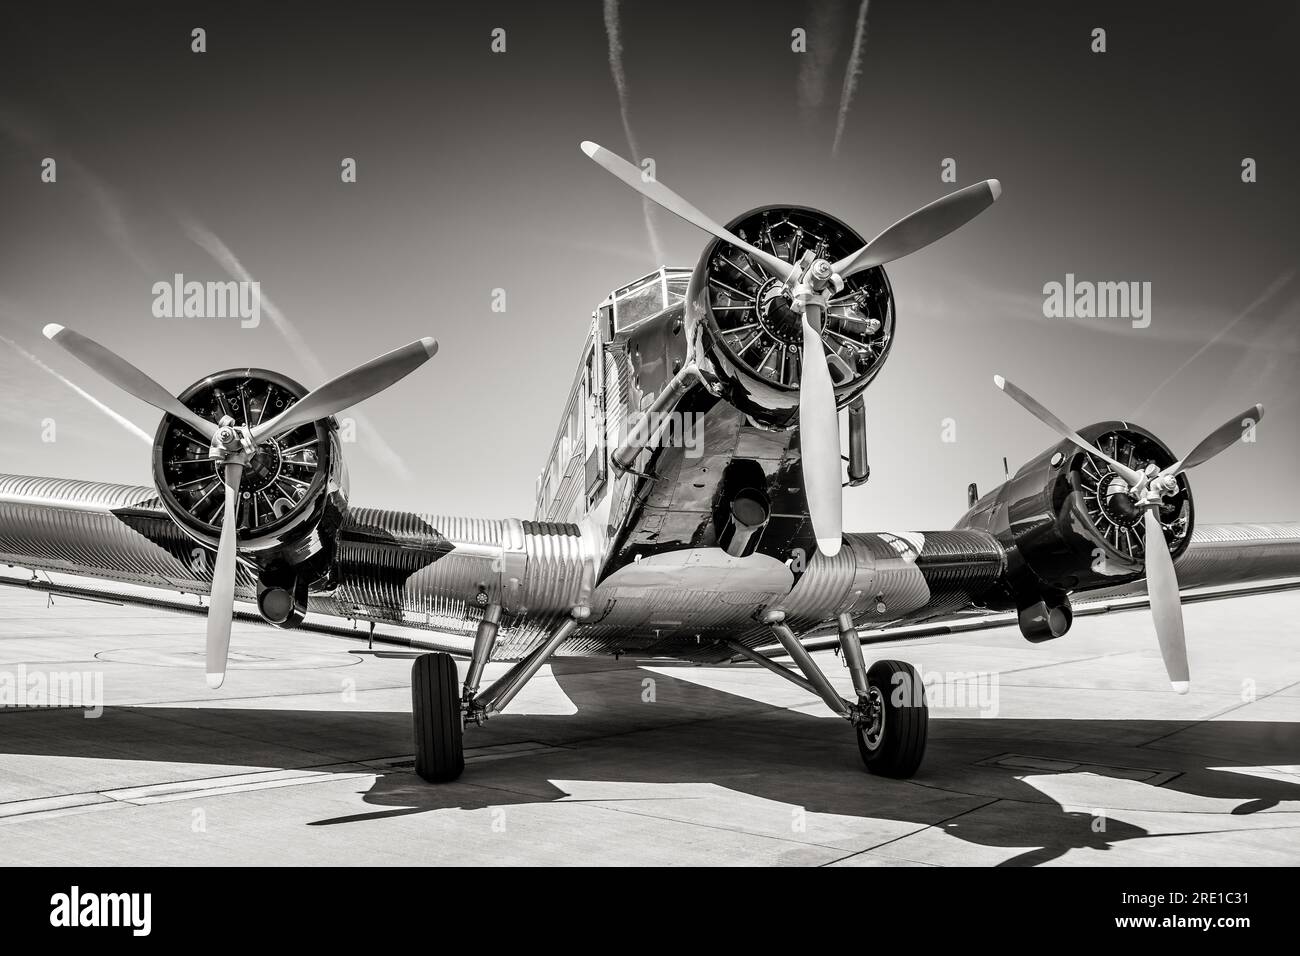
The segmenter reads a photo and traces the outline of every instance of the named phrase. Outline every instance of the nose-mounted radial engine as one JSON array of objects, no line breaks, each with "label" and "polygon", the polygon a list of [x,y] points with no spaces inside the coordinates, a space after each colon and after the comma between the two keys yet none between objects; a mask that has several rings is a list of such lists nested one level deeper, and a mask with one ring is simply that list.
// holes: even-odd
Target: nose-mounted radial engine
[{"label": "nose-mounted radial engine", "polygon": [[[781,429],[798,423],[804,346],[803,321],[805,312],[794,299],[793,287],[744,250],[717,239],[706,248],[692,276],[687,295],[703,378],[717,382],[723,397],[761,425]],[[829,285],[819,331],[837,405],[842,407],[862,393],[883,366],[893,342],[894,320],[892,292],[883,268],[873,266]],[[739,237],[762,245],[779,259],[793,263],[828,263],[841,260],[863,246],[865,241],[844,223],[822,212],[801,207],[777,206],[760,208],[734,219],[726,228]]]},{"label": "nose-mounted radial engine", "polygon": [[986,529],[1001,540],[1009,558],[1004,584],[1020,615],[1021,631],[1032,641],[1062,636],[1071,624],[1069,593],[1127,583],[1145,577],[1157,638],[1171,685],[1180,694],[1189,689],[1189,670],[1175,561],[1190,545],[1195,513],[1186,472],[1230,447],[1263,418],[1263,407],[1257,404],[1222,424],[1181,459],[1147,430],[1128,422],[1102,422],[1076,432],[1016,385],[997,375],[994,384],[1064,439],[1021,468],[1013,478],[975,504],[957,527]]},{"label": "nose-mounted radial engine", "polygon": [[214,552],[207,626],[206,662],[209,687],[221,687],[226,670],[238,562],[242,561],[258,579],[258,609],[269,622],[289,627],[303,620],[309,585],[328,574],[336,533],[346,509],[346,474],[331,416],[384,390],[423,364],[437,352],[437,342],[426,337],[380,356],[310,391],[278,373],[250,368],[221,372],[203,379],[177,397],[103,345],[53,323],[44,329],[44,335],[119,388],[166,413],[154,440],[153,473],[163,507],[185,533]]},{"label": "nose-mounted radial engine", "polygon": [[685,322],[690,350],[681,381],[693,378],[747,414],[756,425],[781,429],[797,424],[805,495],[819,550],[828,555],[838,554],[842,538],[841,462],[838,410],[850,406],[850,484],[866,478],[865,413],[861,394],[882,367],[894,338],[893,296],[882,266],[931,244],[970,220],[997,199],[1002,189],[996,179],[963,188],[911,213],[867,242],[837,219],[814,210],[787,206],[766,206],[736,219],[726,228],[630,163],[593,142],[583,142],[582,149],[594,161],[642,195],[715,237],[694,271],[688,290]]}]

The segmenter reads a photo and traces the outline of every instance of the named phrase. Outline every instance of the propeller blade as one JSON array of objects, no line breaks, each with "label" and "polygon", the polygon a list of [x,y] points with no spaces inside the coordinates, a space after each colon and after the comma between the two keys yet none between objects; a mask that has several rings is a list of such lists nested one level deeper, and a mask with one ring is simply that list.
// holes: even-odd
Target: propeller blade
[{"label": "propeller blade", "polygon": [[693,225],[743,250],[759,262],[770,272],[785,281],[796,271],[793,265],[740,239],[670,189],[654,180],[644,180],[641,169],[619,156],[591,141],[584,141],[581,145],[583,152],[599,165],[648,199]]},{"label": "propeller blade", "polygon": [[305,424],[329,417],[386,389],[423,364],[437,352],[438,344],[434,339],[426,337],[387,353],[347,372],[315,389],[274,418],[251,429],[251,438],[255,445]]},{"label": "propeller blade", "polygon": [[1148,508],[1144,514],[1147,588],[1158,641],[1168,676],[1174,691],[1179,694],[1187,694],[1190,684],[1188,661],[1179,589],[1172,558],[1161,525],[1154,508]]},{"label": "propeller blade", "polygon": [[189,425],[211,443],[216,433],[218,425],[199,416],[149,376],[97,342],[59,324],[50,323],[42,330],[46,338],[60,346],[74,357],[122,390]]},{"label": "propeller blade", "polygon": [[809,312],[819,319],[820,306],[807,304],[803,318],[803,347],[800,384],[799,425],[804,486],[814,533],[820,551],[828,556],[837,555],[842,541],[842,501],[839,423],[833,386],[820,334],[810,322]]},{"label": "propeller blade", "polygon": [[231,461],[224,465],[225,500],[223,522],[214,566],[207,622],[206,653],[206,675],[208,687],[218,689],[224,681],[231,631],[236,571],[239,488],[244,467],[243,463]]},{"label": "propeller blade", "polygon": [[857,251],[833,264],[833,271],[845,278],[865,269],[881,265],[910,254],[938,240],[965,224],[997,200],[1001,193],[999,180],[990,179],[956,191],[922,207],[890,226]]},{"label": "propeller blade", "polygon": [[1161,472],[1162,477],[1173,475],[1192,468],[1209,460],[1234,444],[1241,438],[1247,421],[1257,425],[1265,413],[1262,404],[1256,404],[1226,422],[1205,438],[1182,460],[1173,464]]},{"label": "propeller blade", "polygon": [[1136,486],[1146,478],[1142,473],[1117,461],[1088,442],[1028,394],[1000,375],[994,375],[994,384],[1028,411],[1063,437],[1071,441],[1079,447],[1106,462],[1132,487]]}]

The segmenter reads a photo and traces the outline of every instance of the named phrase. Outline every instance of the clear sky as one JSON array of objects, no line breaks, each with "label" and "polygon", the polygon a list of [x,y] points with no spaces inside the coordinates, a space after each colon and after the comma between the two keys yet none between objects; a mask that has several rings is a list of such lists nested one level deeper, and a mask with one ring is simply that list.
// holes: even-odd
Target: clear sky
[{"label": "clear sky", "polygon": [[[1193,474],[1200,521],[1298,520],[1300,303],[1294,53],[1300,38],[1295,4],[967,3],[872,0],[858,41],[860,76],[846,97],[859,2],[592,2],[407,4],[136,4],[9,14],[0,46],[0,471],[149,484],[148,447],[35,361],[70,379],[152,435],[158,413],[106,385],[39,336],[52,320],[99,338],[176,391],[214,370],[253,364],[278,369],[310,385],[422,334],[437,336],[443,349],[426,368],[360,408],[357,445],[349,447],[353,502],[422,511],[527,518],[591,311],[608,290],[655,268],[655,244],[671,265],[692,265],[705,237],[663,213],[647,217],[638,198],[579,153],[581,139],[654,158],[658,178],[722,220],[764,202],[798,202],[829,210],[867,235],[955,187],[997,176],[1005,192],[993,209],[939,244],[890,267],[899,326],[891,361],[868,393],[873,480],[845,493],[848,529],[948,528],[964,508],[967,481],[988,489],[1053,437],[991,385],[1002,372],[1076,425],[1118,416],[1140,421],[1181,452],[1234,412],[1261,400],[1269,411],[1254,445],[1237,447]],[[228,252],[279,309],[251,330],[234,320],[154,318],[151,285],[178,272],[197,280],[225,279]],[[1070,273],[1087,280],[1151,282],[1152,321],[1044,318],[1042,286]],[[608,26],[620,37],[624,114],[611,65]],[[40,160],[57,159],[58,182],[40,182]],[[190,52],[192,27],[207,29],[207,53]],[[1258,183],[1241,182],[1242,158],[1258,160]],[[944,158],[957,160],[957,186],[939,181]],[[357,183],[339,182],[343,157],[357,160]],[[1106,28],[1107,53],[1090,52],[1092,28]],[[806,29],[808,53],[791,52],[792,29]],[[490,51],[496,27],[506,30],[506,53]],[[492,312],[493,289],[506,290],[506,312]],[[42,441],[44,419],[55,419],[57,441]],[[943,442],[944,419],[954,419],[956,442]]]}]

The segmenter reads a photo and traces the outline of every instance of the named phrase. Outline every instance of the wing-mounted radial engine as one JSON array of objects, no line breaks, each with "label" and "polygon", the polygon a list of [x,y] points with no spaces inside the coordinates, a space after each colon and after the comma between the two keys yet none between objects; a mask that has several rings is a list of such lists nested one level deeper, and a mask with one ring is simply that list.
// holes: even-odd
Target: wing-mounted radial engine
[{"label": "wing-mounted radial engine", "polygon": [[957,527],[986,530],[998,538],[1008,555],[1002,584],[1004,604],[1018,609],[1021,632],[1032,642],[1063,636],[1072,622],[1069,594],[1124,584],[1145,577],[1157,635],[1173,689],[1186,693],[1189,676],[1179,594],[1173,563],[1190,545],[1194,524],[1194,505],[1186,471],[1224,451],[1262,418],[1263,408],[1257,404],[1219,427],[1182,458],[1142,426],[1120,421],[1101,422],[1075,431],[1011,382],[998,375],[994,383],[1063,438],[1023,467],[1011,479],[976,502]]},{"label": "wing-mounted radial engine", "polygon": [[311,586],[329,577],[335,535],[346,509],[346,474],[331,416],[393,385],[437,353],[437,342],[427,337],[380,356],[310,391],[280,374],[250,367],[217,373],[188,388],[177,398],[140,370],[95,341],[54,323],[44,329],[46,336],[113,384],[165,413],[154,443],[153,472],[163,507],[185,533],[214,552],[206,644],[207,682],[220,688],[225,676],[238,563],[242,561],[257,577],[259,610],[269,622],[289,627],[301,622]]},{"label": "wing-mounted radial engine", "polygon": [[[1035,642],[1063,636],[1071,621],[1069,593],[1125,584],[1144,576],[1145,537],[1143,512],[1129,493],[1130,489],[1108,461],[1081,449],[1068,439],[1060,441],[1021,467],[1011,479],[978,500],[957,527],[985,530],[995,535],[1007,550],[1008,565],[1004,580],[1007,602],[1021,611],[1021,628],[1027,638]],[[1080,428],[1080,436],[1115,460],[1141,472],[1150,464],[1161,470],[1176,461],[1172,451],[1144,428],[1113,420]],[[1193,527],[1193,503],[1186,475],[1177,476],[1178,490],[1155,506],[1168,549],[1175,558],[1186,549]]]},{"label": "wing-mounted radial engine", "polygon": [[[892,292],[882,266],[931,244],[967,222],[997,200],[1002,188],[996,179],[966,187],[914,211],[867,242],[842,222],[822,212],[795,206],[765,206],[741,216],[725,228],[658,181],[644,177],[641,169],[594,143],[584,142],[581,149],[594,161],[647,198],[713,236],[691,277],[685,313],[689,358],[656,402],[668,401],[696,381],[745,412],[755,425],[775,429],[798,428],[803,487],[819,550],[828,555],[837,554],[842,542],[842,485],[838,410],[849,407],[849,485],[864,482],[868,474],[863,392],[882,367],[895,336]],[[634,458],[640,448],[630,447],[626,459]]]},{"label": "wing-mounted radial engine", "polygon": [[[258,443],[243,469],[236,507],[239,555],[257,574],[259,611],[269,623],[286,627],[297,626],[306,614],[308,591],[326,581],[333,563],[335,537],[347,507],[347,474],[333,418],[304,422]],[[164,416],[155,435],[152,472],[164,509],[189,536],[212,551],[218,550],[225,512],[222,460],[211,457],[210,443],[189,424],[171,416]],[[179,401],[204,419],[217,423],[229,418],[234,428],[251,429],[281,413],[307,395],[305,387],[281,374],[263,369],[245,368],[214,373],[179,394]]]}]

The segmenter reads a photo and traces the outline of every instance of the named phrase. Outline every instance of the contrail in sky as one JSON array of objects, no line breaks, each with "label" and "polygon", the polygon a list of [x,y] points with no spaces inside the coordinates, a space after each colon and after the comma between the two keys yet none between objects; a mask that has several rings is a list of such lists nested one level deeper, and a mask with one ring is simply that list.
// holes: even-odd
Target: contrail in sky
[{"label": "contrail in sky", "polygon": [[132,422],[76,384],[46,364],[42,360],[7,337],[0,336],[0,340],[6,343],[20,355],[61,382],[96,408],[112,419],[129,432],[147,444],[152,445],[153,438]]},{"label": "contrail in sky", "polygon": [[1212,338],[1201,346],[1184,362],[1155,388],[1137,409],[1135,417],[1145,411],[1160,392],[1207,351],[1219,342],[1240,322],[1271,299],[1288,284],[1295,275],[1295,271],[1291,270],[1273,281],[1262,294],[1229,322],[1221,326]]},{"label": "contrail in sky", "polygon": [[0,130],[38,156],[56,155],[58,182],[72,184],[86,193],[93,204],[98,225],[119,249],[146,275],[155,275],[160,271],[151,257],[136,240],[121,202],[113,190],[94,172],[79,162],[65,150],[54,150],[23,122],[7,113],[0,113]]},{"label": "contrail in sky", "polygon": [[[333,376],[328,374],[313,354],[308,343],[271,299],[263,291],[260,300],[262,310],[308,368],[309,372],[322,384]],[[240,261],[221,239],[201,224],[191,221],[184,223],[186,233],[233,277],[244,282],[255,281]],[[402,480],[408,481],[413,478],[411,470],[397,452],[382,437],[376,428],[361,412],[354,409],[350,413],[357,425],[361,437]]]},{"label": "contrail in sky", "polygon": [[[642,158],[630,122],[626,74],[622,62],[623,51],[620,28],[618,0],[604,0],[604,21],[608,39],[610,71],[617,90],[622,122],[633,162],[639,166]],[[653,222],[653,205],[650,200],[642,198],[643,209],[648,237],[656,264],[663,265],[665,261],[662,246]]]},{"label": "contrail in sky", "polygon": [[833,156],[837,155],[844,131],[848,115],[857,87],[862,68],[862,55],[865,44],[867,19],[869,0],[862,0],[857,19],[854,39],[841,93],[836,129],[831,152]]}]

